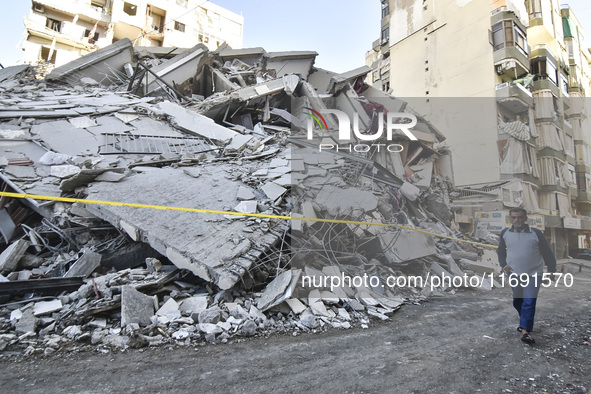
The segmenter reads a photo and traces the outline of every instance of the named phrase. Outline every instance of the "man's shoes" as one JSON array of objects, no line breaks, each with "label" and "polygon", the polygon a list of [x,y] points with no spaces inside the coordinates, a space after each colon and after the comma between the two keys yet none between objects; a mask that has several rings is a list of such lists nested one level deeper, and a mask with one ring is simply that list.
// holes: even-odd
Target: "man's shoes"
[{"label": "man's shoes", "polygon": [[534,339],[530,334],[529,332],[524,332],[526,333],[522,333],[521,337],[521,341],[527,344],[531,344],[529,345],[535,344],[535,340]]}]

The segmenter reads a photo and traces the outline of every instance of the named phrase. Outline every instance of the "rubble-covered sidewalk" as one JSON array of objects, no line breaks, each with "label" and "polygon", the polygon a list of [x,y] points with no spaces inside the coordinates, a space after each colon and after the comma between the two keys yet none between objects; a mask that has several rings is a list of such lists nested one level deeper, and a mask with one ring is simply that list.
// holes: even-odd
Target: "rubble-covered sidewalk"
[{"label": "rubble-covered sidewalk", "polygon": [[[495,251],[450,239],[467,239],[454,224],[449,205],[453,187],[446,176],[452,163],[441,134],[402,101],[386,95],[362,82],[370,69],[365,67],[340,74],[314,67],[315,52],[266,52],[262,47],[236,50],[223,46],[211,53],[202,44],[169,58],[146,48],[135,50],[126,39],[56,69],[41,80],[35,67],[19,66],[0,70],[0,180],[3,192],[57,197],[53,199],[0,197],[0,228],[3,252],[0,256],[0,349],[24,349],[25,354],[54,351],[76,340],[107,348],[154,346],[165,343],[226,342],[231,338],[278,332],[301,332],[369,325],[371,318],[388,319],[401,305],[456,290],[447,286],[385,286],[388,277],[482,275],[495,271]],[[358,117],[358,128],[376,133],[387,113],[412,113],[418,121],[412,130],[416,141],[397,131],[391,140],[403,151],[341,149],[333,133],[336,119],[325,116],[326,130],[315,128],[311,139],[308,114],[333,109]],[[330,285],[334,278],[365,276],[376,278],[370,282]],[[59,197],[80,199],[75,203],[59,201]],[[319,152],[319,143],[334,149]]]}]

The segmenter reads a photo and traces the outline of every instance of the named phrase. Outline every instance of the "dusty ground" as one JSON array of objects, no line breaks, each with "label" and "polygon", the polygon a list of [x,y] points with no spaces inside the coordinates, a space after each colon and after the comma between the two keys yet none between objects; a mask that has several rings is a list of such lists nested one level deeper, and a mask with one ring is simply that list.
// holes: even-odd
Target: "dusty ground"
[{"label": "dusty ground", "polygon": [[47,357],[37,356],[26,358],[5,354],[0,359],[0,393],[81,393],[224,392],[326,392],[359,393],[389,392],[400,393],[536,393],[591,393],[591,274],[575,274],[574,286],[542,289],[538,305],[537,322],[534,334],[537,344],[531,347],[520,342],[516,327],[518,323],[516,313],[511,306],[509,289],[479,290],[464,290],[444,298],[435,298],[421,305],[406,305],[387,322],[373,321],[369,329],[333,330],[321,334],[285,335],[268,338],[255,338],[232,344],[134,350],[104,354],[86,348],[62,350]]}]

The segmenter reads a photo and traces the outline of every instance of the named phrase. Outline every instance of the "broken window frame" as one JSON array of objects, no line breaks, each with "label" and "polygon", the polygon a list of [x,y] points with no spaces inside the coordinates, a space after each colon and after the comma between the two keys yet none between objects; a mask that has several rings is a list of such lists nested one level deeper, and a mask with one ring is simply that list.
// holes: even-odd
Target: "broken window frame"
[{"label": "broken window frame", "polygon": [[180,32],[185,33],[186,24],[185,26],[185,24],[178,21],[174,21],[174,30],[176,30]]},{"label": "broken window frame", "polygon": [[90,29],[85,29],[85,32],[83,36],[82,35],[82,39],[87,38],[89,43],[92,44],[94,44],[99,38],[99,33],[97,32],[96,31],[93,37],[94,38],[88,38],[89,36],[91,31]]},{"label": "broken window frame", "polygon": [[164,29],[166,17],[166,11],[162,14],[155,11],[154,8],[158,8],[149,4],[148,3],[147,11],[147,15],[152,20],[148,22],[150,28],[153,32],[162,33]]},{"label": "broken window frame", "polygon": [[58,32],[58,33],[61,32],[62,25],[62,21],[48,17],[46,19],[46,27],[50,29],[51,30]]},{"label": "broken window frame", "polygon": [[51,48],[47,46],[43,45],[40,50],[39,53],[39,58],[40,60],[48,62],[52,64],[55,64],[56,60],[57,51],[58,50],[54,49],[51,55],[51,58],[49,58],[49,54],[51,53]]},{"label": "broken window frame", "polygon": [[542,17],[542,13],[541,0],[531,0],[528,2],[528,10],[530,18],[535,18]]},{"label": "broken window frame", "polygon": [[381,37],[381,43],[383,44],[389,41],[389,26],[385,26],[382,28]]},{"label": "broken window frame", "polygon": [[126,2],[124,2],[123,5],[123,12],[128,15],[131,16],[136,16],[137,14],[137,12],[138,6],[132,3]]}]

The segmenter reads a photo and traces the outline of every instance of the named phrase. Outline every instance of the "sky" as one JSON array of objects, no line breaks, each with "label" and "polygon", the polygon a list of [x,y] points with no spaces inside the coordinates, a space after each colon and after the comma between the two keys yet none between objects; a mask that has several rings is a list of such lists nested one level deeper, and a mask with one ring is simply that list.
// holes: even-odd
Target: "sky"
[{"label": "sky", "polygon": [[[309,50],[319,53],[314,66],[337,72],[343,72],[365,65],[365,54],[380,36],[380,23],[381,13],[379,0],[299,0],[295,1],[279,0],[215,0],[214,3],[244,16],[244,47],[262,47],[267,51],[286,51]],[[0,22],[0,62],[4,67],[21,63],[20,43],[24,37],[23,17],[28,15],[31,5],[31,0],[0,0],[1,11]],[[566,0],[562,2],[570,5],[585,29],[587,42],[591,47],[591,0]],[[61,0],[65,3],[69,0]]]}]

